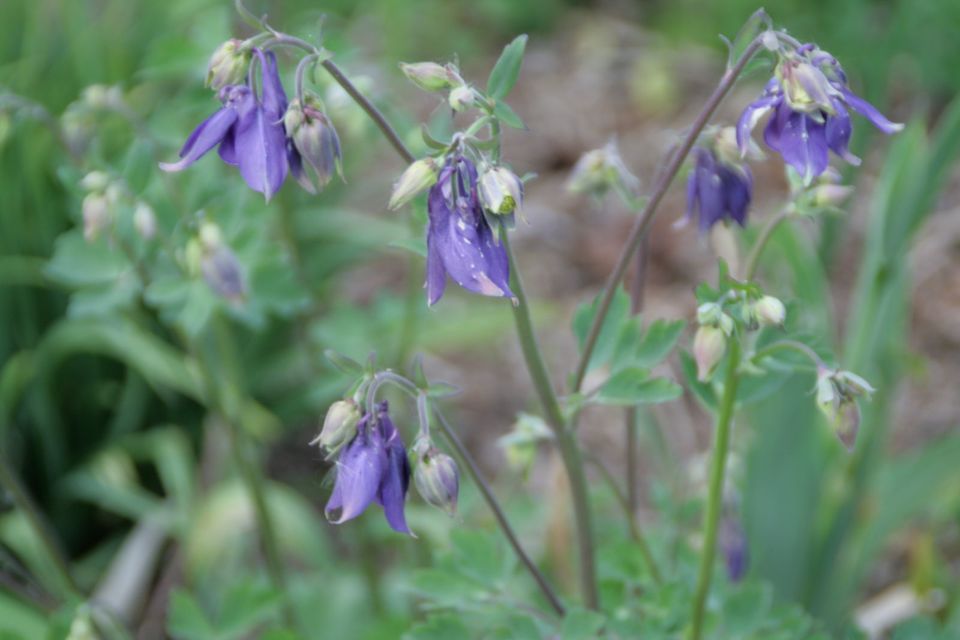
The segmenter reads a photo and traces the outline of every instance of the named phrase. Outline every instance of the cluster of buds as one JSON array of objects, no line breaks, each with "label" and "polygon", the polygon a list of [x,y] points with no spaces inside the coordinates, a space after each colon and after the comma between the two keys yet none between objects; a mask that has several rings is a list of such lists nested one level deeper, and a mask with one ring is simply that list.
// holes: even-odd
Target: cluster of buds
[{"label": "cluster of buds", "polygon": [[861,414],[856,400],[861,397],[869,398],[875,390],[865,379],[849,371],[831,369],[824,366],[818,366],[816,400],[818,407],[825,416],[839,439],[849,451],[853,449],[860,426]]},{"label": "cluster of buds", "polygon": [[639,188],[639,180],[628,169],[621,156],[615,140],[610,140],[604,147],[589,151],[582,155],[574,166],[566,184],[568,190],[575,193],[581,193],[601,197],[611,190],[634,194]]},{"label": "cluster of buds", "polygon": [[80,185],[86,192],[81,206],[84,237],[89,242],[96,240],[106,230],[112,227],[118,212],[122,210],[120,204],[132,205],[134,228],[141,237],[146,240],[152,239],[156,233],[156,217],[151,205],[139,200],[133,200],[122,181],[112,178],[102,171],[91,171],[81,180]]},{"label": "cluster of buds", "polygon": [[429,504],[439,508],[452,516],[456,510],[459,491],[459,469],[453,458],[436,448],[427,436],[419,438],[413,447],[416,463],[413,475],[416,488],[421,497]]},{"label": "cluster of buds", "polygon": [[456,66],[451,63],[444,65],[432,62],[421,62],[417,63],[401,63],[400,67],[405,76],[418,87],[426,91],[433,92],[448,91],[447,101],[453,111],[458,112],[464,111],[476,105],[479,99],[478,92],[465,82]]},{"label": "cluster of buds", "polygon": [[[294,99],[288,107],[284,119],[284,126],[289,137],[299,155],[312,170],[320,190],[327,185],[335,173],[343,179],[342,166],[342,155],[339,137],[332,123],[326,114],[320,99],[312,94],[305,94],[303,103],[298,99]],[[301,186],[313,194],[316,190],[309,178],[305,183],[301,181]]]}]

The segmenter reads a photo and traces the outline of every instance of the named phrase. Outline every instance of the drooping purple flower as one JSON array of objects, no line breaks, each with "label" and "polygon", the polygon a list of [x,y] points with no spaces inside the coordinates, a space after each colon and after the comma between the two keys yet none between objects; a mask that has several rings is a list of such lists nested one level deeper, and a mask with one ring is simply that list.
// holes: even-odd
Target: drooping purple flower
[{"label": "drooping purple flower", "polygon": [[737,140],[742,154],[746,152],[752,130],[764,115],[773,112],[764,131],[764,141],[802,176],[807,185],[827,169],[830,151],[853,165],[861,161],[848,150],[852,127],[849,109],[859,113],[886,135],[902,130],[903,125],[891,122],[874,107],[850,91],[844,71],[835,58],[811,44],[805,44],[783,57],[777,67],[775,77],[769,81],[760,97],[744,109],[737,126]]},{"label": "drooping purple flower", "polygon": [[237,167],[250,188],[265,195],[267,201],[279,190],[289,170],[293,170],[296,178],[301,179],[302,163],[294,146],[288,142],[282,121],[288,102],[279,76],[275,53],[254,48],[261,72],[260,91],[258,95],[250,72],[246,85],[226,85],[218,92],[223,107],[198,126],[190,136],[180,152],[180,162],[160,164],[164,171],[180,171],[191,165],[217,145],[220,157],[226,163]]},{"label": "drooping purple flower", "polygon": [[742,163],[724,161],[713,149],[698,147],[694,150],[695,158],[695,165],[689,176],[687,184],[687,201],[686,220],[690,220],[696,215],[698,219],[698,226],[701,233],[705,233],[715,224],[723,220],[733,220],[741,226],[745,225],[748,207],[751,201],[753,181],[749,167]]},{"label": "drooping purple flower", "polygon": [[433,305],[443,296],[447,274],[463,288],[482,295],[514,298],[509,286],[509,261],[505,248],[497,242],[494,232],[484,215],[477,191],[477,171],[473,162],[463,157],[455,157],[448,161],[428,195],[428,214],[426,282],[428,304]]},{"label": "drooping purple flower", "polygon": [[336,479],[333,491],[325,509],[326,516],[333,524],[340,524],[358,516],[374,501],[383,507],[388,524],[396,531],[412,535],[405,519],[404,506],[411,475],[406,449],[398,432],[389,417],[387,403],[383,402],[378,405],[376,417],[368,413],[363,416],[357,426],[357,433],[353,440],[342,450],[336,464]]}]

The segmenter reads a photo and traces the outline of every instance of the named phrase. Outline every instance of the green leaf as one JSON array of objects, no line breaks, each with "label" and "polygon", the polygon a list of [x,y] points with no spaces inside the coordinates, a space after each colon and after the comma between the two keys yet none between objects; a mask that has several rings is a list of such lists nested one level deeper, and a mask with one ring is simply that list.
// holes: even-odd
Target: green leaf
[{"label": "green leaf", "polygon": [[71,288],[78,288],[91,285],[111,285],[132,270],[125,256],[117,250],[110,248],[105,241],[86,242],[80,230],[72,230],[61,235],[56,241],[53,255],[45,270],[46,275],[52,280]]},{"label": "green leaf", "polygon": [[142,139],[137,139],[130,147],[124,160],[124,170],[122,176],[131,193],[138,195],[143,192],[149,183],[150,178],[156,173],[156,160],[152,142]]},{"label": "green leaf", "polygon": [[591,640],[597,637],[605,622],[605,617],[600,613],[577,608],[569,610],[564,618],[560,636],[562,640]]},{"label": "green leaf", "polygon": [[[614,353],[614,347],[622,329],[621,328],[629,316],[629,298],[624,291],[618,290],[611,302],[610,307],[602,325],[588,367],[588,371],[609,361]],[[573,330],[578,342],[578,345],[582,351],[589,330],[595,316],[599,300],[599,296],[593,302],[580,305],[574,314],[573,323]]]},{"label": "green leaf", "polygon": [[426,622],[418,624],[403,636],[403,640],[449,640],[457,638],[469,638],[471,635],[459,617],[453,614],[445,613],[432,615]]},{"label": "green leaf", "polygon": [[486,532],[463,529],[457,529],[452,532],[451,539],[453,546],[453,554],[456,567],[463,574],[478,581],[494,590],[508,577],[512,568],[512,555],[504,552],[497,538]]},{"label": "green leaf", "polygon": [[682,388],[674,382],[666,378],[650,378],[648,370],[635,367],[631,367],[622,370],[610,377],[601,387],[591,401],[602,404],[609,404],[627,406],[642,404],[654,404],[674,400],[682,395]]},{"label": "green leaf", "polygon": [[686,324],[684,320],[672,320],[660,319],[655,321],[650,325],[636,349],[636,353],[634,357],[634,365],[641,367],[651,367],[666,358],[677,342]]},{"label": "green leaf", "polygon": [[514,86],[518,78],[528,36],[524,34],[519,36],[506,46],[490,73],[487,86],[487,92],[489,96],[498,100],[505,98]]},{"label": "green leaf", "polygon": [[399,248],[413,253],[424,258],[427,258],[427,252],[426,241],[423,237],[419,237],[409,236],[411,237],[398,238],[391,240],[388,244],[388,246]]},{"label": "green leaf", "polygon": [[325,349],[324,355],[337,369],[346,374],[358,376],[364,374],[364,367],[358,362],[332,349]]},{"label": "green leaf", "polygon": [[177,588],[170,596],[167,624],[168,631],[173,638],[187,640],[207,640],[218,637],[215,630],[198,603],[190,594]]},{"label": "green leaf", "polygon": [[493,113],[503,124],[514,129],[527,130],[527,126],[516,112],[506,103],[498,99],[495,103]]},{"label": "green leaf", "polygon": [[278,593],[267,585],[243,581],[230,587],[225,597],[220,613],[218,627],[222,634],[231,637],[238,637],[253,631],[255,627],[264,621],[277,611],[280,600]]},{"label": "green leaf", "polygon": [[455,573],[448,570],[434,569],[422,569],[413,572],[410,583],[415,592],[428,599],[437,605],[455,608],[470,602],[487,597],[488,593],[487,589],[476,581],[466,576]]}]

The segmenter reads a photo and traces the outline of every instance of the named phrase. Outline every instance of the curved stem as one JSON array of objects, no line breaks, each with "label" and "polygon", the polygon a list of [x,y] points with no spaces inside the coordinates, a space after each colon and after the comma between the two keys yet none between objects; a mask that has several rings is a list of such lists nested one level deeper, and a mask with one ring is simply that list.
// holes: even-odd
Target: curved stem
[{"label": "curved stem", "polygon": [[608,485],[621,507],[624,511],[628,522],[628,527],[631,538],[638,546],[652,576],[655,582],[661,586],[663,582],[662,575],[645,538],[636,520],[635,512],[631,507],[628,498],[620,488],[612,474],[599,458],[591,454],[585,454],[586,461],[594,466]]},{"label": "curved stem", "polygon": [[573,392],[580,391],[592,353],[617,288],[659,205],[701,132],[720,103],[732,87],[738,77],[754,54],[762,48],[762,38],[758,37],[751,42],[735,66],[727,71],[695,120],[680,146],[671,156],[668,164],[658,181],[650,198],[635,221],[615,266],[605,283],[602,297],[585,341],[583,349],[574,377]]},{"label": "curved stem", "polygon": [[598,609],[599,603],[594,556],[594,543],[588,492],[581,451],[574,432],[564,418],[534,333],[524,289],[509,242],[508,233],[501,227],[501,241],[508,256],[511,271],[513,275],[511,286],[516,298],[513,311],[518,337],[525,360],[535,388],[546,415],[546,421],[552,430],[569,479],[578,537],[581,588],[586,606],[591,609]]},{"label": "curved stem", "polygon": [[746,265],[744,276],[745,281],[752,281],[759,265],[759,260],[765,247],[776,230],[790,215],[789,209],[784,209],[767,221],[751,250]]},{"label": "curved stem", "polygon": [[751,363],[756,363],[778,351],[785,350],[792,350],[801,353],[812,361],[818,368],[826,366],[818,354],[810,347],[800,342],[792,340],[781,340],[767,346],[754,354],[751,358]]},{"label": "curved stem", "polygon": [[722,500],[732,421],[739,382],[740,344],[739,339],[733,339],[731,343],[724,384],[724,390],[717,421],[714,445],[710,468],[708,502],[704,520],[704,539],[700,562],[697,586],[693,604],[692,621],[690,640],[699,640],[702,634],[705,604],[712,578],[720,514],[722,509]]},{"label": "curved stem", "polygon": [[82,600],[83,594],[72,576],[67,559],[53,531],[23,485],[5,456],[4,452],[0,449],[0,486],[6,489],[16,507],[20,510],[46,554],[52,566],[69,595]]},{"label": "curved stem", "polygon": [[451,447],[462,461],[494,515],[501,529],[518,558],[534,579],[554,611],[560,616],[565,615],[565,609],[559,598],[544,576],[523,548],[505,515],[489,484],[483,476],[477,464],[439,409],[434,406],[434,412],[443,433]]}]

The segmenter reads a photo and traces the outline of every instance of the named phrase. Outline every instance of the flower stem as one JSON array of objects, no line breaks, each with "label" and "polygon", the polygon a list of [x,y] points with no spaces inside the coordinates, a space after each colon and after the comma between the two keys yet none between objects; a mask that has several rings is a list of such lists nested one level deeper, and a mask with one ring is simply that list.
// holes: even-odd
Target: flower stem
[{"label": "flower stem", "polygon": [[51,565],[58,575],[69,596],[82,599],[83,595],[72,575],[65,555],[52,529],[41,513],[9,463],[4,452],[0,449],[0,486],[6,489],[16,507],[21,511],[37,540],[43,548]]},{"label": "flower stem", "polygon": [[594,543],[588,492],[582,456],[575,434],[564,418],[535,336],[523,285],[505,229],[501,228],[501,241],[509,258],[510,267],[513,275],[511,287],[516,297],[513,312],[518,336],[524,357],[535,388],[546,415],[546,421],[553,431],[558,448],[569,478],[578,537],[581,588],[586,607],[597,610],[599,603],[594,557]]},{"label": "flower stem", "polygon": [[730,346],[724,384],[724,389],[717,421],[714,445],[710,468],[708,502],[704,520],[704,539],[700,562],[697,586],[693,604],[690,640],[700,640],[703,628],[705,604],[712,578],[719,522],[722,505],[723,490],[733,416],[739,382],[740,344],[739,339],[733,339]]},{"label": "flower stem", "polygon": [[477,464],[443,414],[434,405],[434,412],[441,429],[449,444],[463,462],[472,478],[494,515],[501,529],[518,558],[534,579],[554,611],[560,616],[565,615],[565,609],[555,591],[523,548],[509,522],[490,486],[482,474]]},{"label": "flower stem", "polygon": [[824,362],[816,352],[808,346],[800,342],[793,340],[782,340],[773,343],[756,352],[750,359],[752,363],[757,363],[764,358],[769,356],[778,351],[785,350],[792,350],[801,353],[812,361],[818,368],[826,366]]},{"label": "flower stem", "polygon": [[747,282],[753,280],[759,265],[759,260],[765,247],[776,230],[790,215],[789,209],[784,209],[768,220],[757,239],[752,248],[747,261],[744,274],[744,278]]},{"label": "flower stem", "polygon": [[[639,498],[637,490],[638,481],[637,438],[637,421],[639,413],[637,406],[626,408],[624,419],[626,458],[626,495],[629,512],[629,519],[632,525],[639,502]],[[645,235],[636,256],[634,276],[630,289],[631,313],[635,315],[640,314],[643,308],[649,249],[648,236]]]},{"label": "flower stem", "polygon": [[759,36],[751,42],[735,66],[728,69],[692,125],[680,146],[670,157],[670,161],[658,180],[653,192],[642,211],[636,219],[613,270],[606,280],[599,306],[587,335],[574,377],[573,392],[580,391],[592,353],[617,288],[648,227],[669,187],[695,143],[698,136],[749,61],[763,47]]}]

